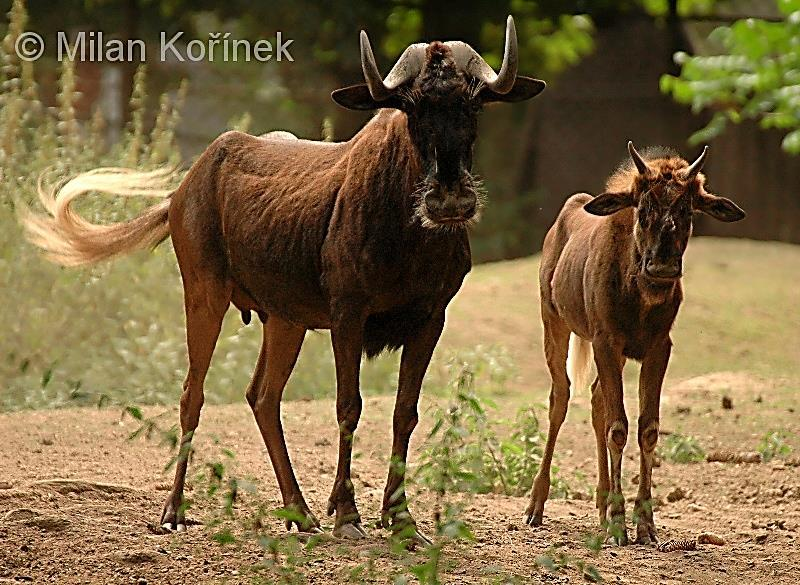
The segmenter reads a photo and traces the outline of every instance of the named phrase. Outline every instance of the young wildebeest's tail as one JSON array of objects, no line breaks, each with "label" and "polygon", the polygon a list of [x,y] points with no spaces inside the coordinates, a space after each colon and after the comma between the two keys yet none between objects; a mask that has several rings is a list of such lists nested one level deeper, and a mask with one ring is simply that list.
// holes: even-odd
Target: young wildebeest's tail
[{"label": "young wildebeest's tail", "polygon": [[571,332],[569,340],[569,345],[567,361],[567,371],[573,393],[587,388],[591,382],[593,351],[591,343]]},{"label": "young wildebeest's tail", "polygon": [[[175,174],[172,169],[143,172],[120,168],[101,168],[75,176],[59,187],[45,187],[40,177],[38,188],[39,198],[49,215],[41,215],[24,208],[22,218],[29,240],[44,250],[50,260],[65,266],[75,266],[89,264],[140,249],[155,247],[170,235],[168,221],[169,197],[173,190],[168,187],[174,180]],[[71,208],[72,202],[80,196],[90,192],[100,192],[121,196],[151,196],[165,199],[129,221],[107,224],[94,224],[84,219]]]}]

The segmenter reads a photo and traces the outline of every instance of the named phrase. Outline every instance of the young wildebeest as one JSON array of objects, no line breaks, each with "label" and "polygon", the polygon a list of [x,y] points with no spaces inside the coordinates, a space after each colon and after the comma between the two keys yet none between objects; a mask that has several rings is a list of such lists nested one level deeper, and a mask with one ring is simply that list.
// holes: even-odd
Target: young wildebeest
[{"label": "young wildebeest", "polygon": [[[184,285],[189,368],[180,403],[182,447],[187,450],[203,405],[203,383],[227,308],[233,302],[247,321],[254,310],[264,323],[262,348],[247,396],[272,461],[285,505],[299,512],[303,519],[287,521],[287,528],[318,532],[319,523],[305,502],[290,463],[280,420],[280,398],[308,329],[330,329],[335,359],[339,432],[338,465],[327,514],[336,513],[334,535],[353,538],[364,537],[350,476],[352,440],[362,408],[358,378],[362,353],[372,358],[383,350],[403,348],[393,426],[392,461],[383,499],[382,522],[388,528],[414,525],[405,509],[404,470],[409,440],[417,421],[417,405],[422,380],[445,322],[445,310],[471,266],[467,227],[478,216],[479,186],[471,171],[478,113],[487,102],[514,102],[534,97],[546,87],[542,81],[516,75],[518,59],[515,27],[509,16],[503,64],[497,75],[472,48],[461,42],[420,43],[407,47],[385,80],[381,79],[366,33],[361,32],[361,61],[366,83],[335,90],[331,96],[339,105],[356,110],[382,109],[351,141],[325,144],[275,135],[258,138],[234,131],[220,136],[198,159],[179,186],[167,199],[131,221],[105,226],[89,224],[69,209],[74,198],[93,189],[121,195],[158,194],[158,174],[101,170],[76,177],[54,196],[44,191],[41,199],[53,218],[27,217],[30,238],[63,265],[86,264],[172,238]],[[182,501],[187,462],[184,457],[178,465],[173,486],[160,520],[169,529],[186,529]]]},{"label": "young wildebeest", "polygon": [[660,392],[671,349],[670,330],[682,300],[682,257],[692,231],[692,213],[698,210],[726,223],[741,220],[746,214],[730,200],[707,193],[702,169],[708,148],[691,164],[665,149],[650,149],[643,158],[629,142],[630,161],[610,177],[604,193],[594,198],[584,192],[570,197],[544,240],[539,276],[545,353],[552,380],[549,413],[549,431],[541,468],[536,477],[526,515],[527,523],[540,526],[550,485],[550,466],[558,432],[565,418],[570,389],[585,387],[593,354],[598,374],[592,386],[592,421],[597,443],[598,465],[597,505],[602,523],[608,522],[609,537],[621,545],[627,542],[621,475],[622,452],[627,440],[628,421],[624,410],[622,372],[626,358],[641,361],[638,431],[640,462],[639,486],[634,511],[639,544],[657,541],[651,503],[651,478],[654,450],[658,439]]}]

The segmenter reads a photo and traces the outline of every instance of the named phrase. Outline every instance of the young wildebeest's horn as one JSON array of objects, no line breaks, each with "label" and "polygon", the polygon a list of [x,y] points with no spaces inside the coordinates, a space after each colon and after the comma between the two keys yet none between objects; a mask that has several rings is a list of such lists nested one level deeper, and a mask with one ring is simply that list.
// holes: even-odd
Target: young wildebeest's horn
[{"label": "young wildebeest's horn", "polygon": [[367,33],[362,30],[360,34],[361,60],[363,73],[371,96],[375,101],[381,101],[390,97],[400,85],[418,75],[424,63],[426,43],[411,44],[403,53],[384,81],[378,69]]},{"label": "young wildebeest's horn", "polygon": [[634,163],[637,169],[640,174],[644,175],[649,173],[649,167],[646,162],[638,152],[635,148],[632,141],[628,141],[628,148],[630,156]]},{"label": "young wildebeest's horn", "polygon": [[508,16],[507,21],[504,56],[500,71],[496,73],[472,47],[462,41],[451,41],[444,44],[451,49],[457,67],[464,72],[481,81],[491,90],[498,94],[506,94],[513,88],[516,77],[518,65],[518,46],[515,25],[512,16]]},{"label": "young wildebeest's horn", "polygon": [[693,178],[702,170],[709,148],[706,144],[702,152],[699,156],[684,172],[684,178],[689,179]]}]

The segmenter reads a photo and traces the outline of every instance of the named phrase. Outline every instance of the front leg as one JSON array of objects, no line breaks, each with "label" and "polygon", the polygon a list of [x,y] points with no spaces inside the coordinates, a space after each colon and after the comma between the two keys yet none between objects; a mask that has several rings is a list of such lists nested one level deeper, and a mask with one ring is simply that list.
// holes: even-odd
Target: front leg
[{"label": "front leg", "polygon": [[640,413],[638,423],[638,440],[640,451],[640,480],[634,510],[634,516],[637,527],[636,543],[647,544],[658,541],[653,516],[651,489],[653,460],[659,434],[659,414],[661,389],[671,351],[671,340],[667,337],[649,349],[642,363],[639,385],[639,401]]},{"label": "front leg", "polygon": [[621,471],[623,450],[627,441],[628,423],[624,408],[622,372],[625,360],[620,346],[604,336],[600,336],[593,341],[595,360],[598,371],[599,385],[605,405],[605,432],[610,464],[610,486],[607,501],[607,525],[608,541],[622,546],[628,543],[627,531],[625,523],[625,501],[622,489]]},{"label": "front leg", "polygon": [[416,523],[408,511],[404,484],[408,447],[410,437],[418,421],[417,405],[424,376],[443,328],[445,319],[444,309],[440,309],[430,318],[419,333],[405,344],[401,359],[398,390],[393,419],[393,441],[389,471],[384,494],[381,518],[383,526],[396,533],[410,527],[413,531],[413,539],[423,544],[430,544],[427,538],[416,530]]},{"label": "front leg", "polygon": [[337,382],[337,395],[336,406],[339,429],[339,451],[336,477],[329,500],[328,515],[336,514],[333,535],[345,538],[359,539],[366,537],[355,502],[354,489],[351,479],[351,460],[354,435],[361,414],[362,402],[359,387],[359,378],[365,318],[360,309],[355,309],[334,310],[336,316],[331,332]]}]

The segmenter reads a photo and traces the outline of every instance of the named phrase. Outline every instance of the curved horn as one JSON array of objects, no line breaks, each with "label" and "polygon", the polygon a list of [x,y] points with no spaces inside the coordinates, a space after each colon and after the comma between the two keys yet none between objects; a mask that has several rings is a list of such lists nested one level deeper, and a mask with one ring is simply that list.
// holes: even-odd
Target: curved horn
[{"label": "curved horn", "polygon": [[507,21],[505,44],[503,61],[499,72],[496,79],[493,84],[489,84],[490,89],[499,94],[507,94],[512,88],[516,79],[518,64],[518,51],[517,36],[513,17],[509,15]]},{"label": "curved horn", "polygon": [[388,98],[391,94],[384,85],[376,63],[369,39],[366,32],[363,29],[360,33],[360,41],[361,63],[365,80],[372,98],[378,101]]},{"label": "curved horn", "polygon": [[632,141],[628,141],[628,149],[630,156],[634,163],[637,169],[640,174],[644,175],[648,174],[650,169],[648,165],[635,148]]},{"label": "curved horn", "polygon": [[416,43],[407,47],[384,80],[384,85],[388,90],[392,92],[404,83],[411,79],[415,78],[421,71],[424,65],[427,45],[426,43]]},{"label": "curved horn", "polygon": [[706,159],[709,148],[706,144],[702,152],[699,156],[684,172],[684,178],[691,179],[695,177],[702,169]]},{"label": "curved horn", "polygon": [[381,101],[391,97],[397,88],[408,80],[416,76],[422,70],[426,45],[422,43],[414,44],[407,47],[385,79],[382,79],[376,64],[375,58],[366,32],[362,30],[360,34],[361,63],[363,72],[370,94],[374,100]]},{"label": "curved horn", "polygon": [[455,64],[462,71],[481,81],[491,90],[499,94],[506,94],[512,89],[516,78],[518,63],[518,50],[517,37],[513,17],[509,16],[507,22],[504,56],[500,71],[496,73],[476,51],[469,45],[461,41],[449,41],[444,43],[451,50]]}]

